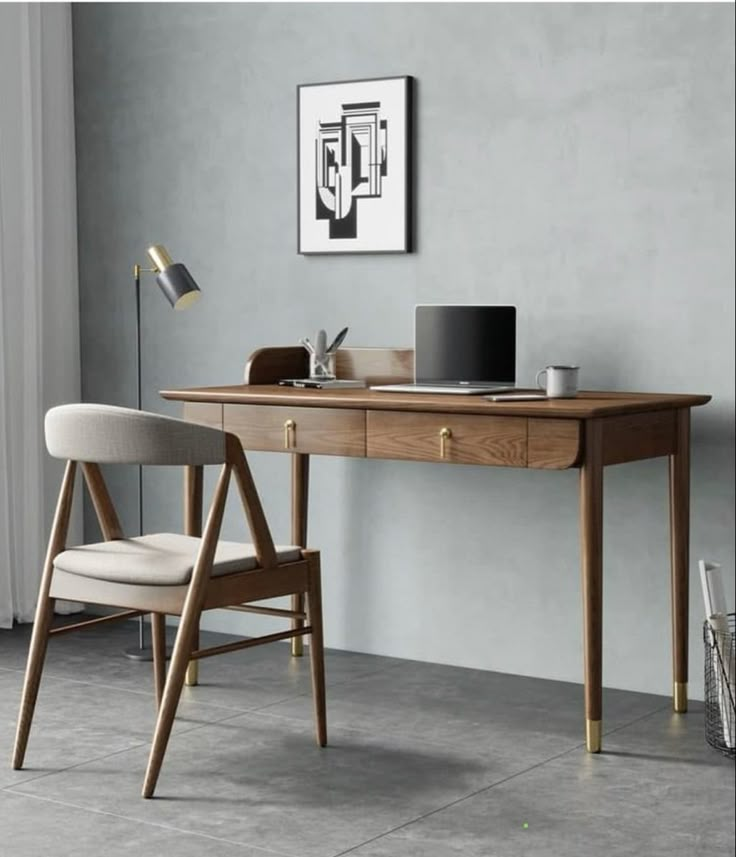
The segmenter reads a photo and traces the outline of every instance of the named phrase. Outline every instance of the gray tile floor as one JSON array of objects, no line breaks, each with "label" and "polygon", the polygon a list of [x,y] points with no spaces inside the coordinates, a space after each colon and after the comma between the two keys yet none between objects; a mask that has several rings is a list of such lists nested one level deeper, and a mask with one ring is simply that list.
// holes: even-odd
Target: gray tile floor
[{"label": "gray tile floor", "polygon": [[201,685],[186,689],[154,801],[139,798],[154,717],[150,667],[126,660],[121,651],[136,642],[135,626],[127,624],[86,631],[52,640],[24,771],[11,771],[9,762],[29,634],[27,626],[0,634],[0,844],[14,857],[152,855],[184,857],[331,857],[349,853],[359,857],[595,857],[599,855],[655,855],[734,855],[734,765],[704,743],[702,707],[694,703],[686,716],[674,716],[664,697],[606,690],[604,754],[586,755],[581,743],[582,689],[576,685],[335,651],[327,653],[329,747],[321,751],[313,741],[308,660],[290,658],[285,644],[278,644],[214,658],[201,664]]}]

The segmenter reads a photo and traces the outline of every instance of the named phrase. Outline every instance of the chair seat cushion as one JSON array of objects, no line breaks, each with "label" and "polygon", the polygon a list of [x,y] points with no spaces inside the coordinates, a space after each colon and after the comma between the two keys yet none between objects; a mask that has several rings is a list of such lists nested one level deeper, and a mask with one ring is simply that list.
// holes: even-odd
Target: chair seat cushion
[{"label": "chair seat cushion", "polygon": [[[54,567],[66,572],[96,579],[135,585],[152,585],[171,586],[187,584],[191,577],[201,542],[201,538],[171,533],[161,533],[80,546],[63,551],[54,559]],[[258,565],[253,545],[219,540],[213,566],[213,576],[256,569]],[[275,546],[279,563],[298,561],[301,557],[301,548],[293,546]]]}]

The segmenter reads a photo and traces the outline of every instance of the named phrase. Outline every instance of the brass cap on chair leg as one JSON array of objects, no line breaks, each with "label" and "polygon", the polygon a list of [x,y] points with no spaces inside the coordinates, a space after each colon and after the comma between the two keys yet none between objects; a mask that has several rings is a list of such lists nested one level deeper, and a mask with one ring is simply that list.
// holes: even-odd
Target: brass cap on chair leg
[{"label": "brass cap on chair leg", "polygon": [[687,711],[688,705],[687,682],[673,682],[673,708],[676,713],[683,713]]},{"label": "brass cap on chair leg", "polygon": [[601,721],[586,719],[586,748],[589,753],[599,753],[601,750]]},{"label": "brass cap on chair leg", "polygon": [[189,662],[186,673],[185,680],[186,686],[197,686],[198,684],[199,666],[198,661],[194,660]]}]

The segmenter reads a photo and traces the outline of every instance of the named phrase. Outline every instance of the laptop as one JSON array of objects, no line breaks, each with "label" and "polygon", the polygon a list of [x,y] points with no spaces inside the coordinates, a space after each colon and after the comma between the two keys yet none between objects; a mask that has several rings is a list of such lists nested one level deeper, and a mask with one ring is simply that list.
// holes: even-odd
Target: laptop
[{"label": "laptop", "polygon": [[415,306],[415,381],[411,384],[394,384],[371,386],[372,390],[391,392],[443,393],[466,395],[485,394],[515,389],[516,367],[516,307],[506,305],[424,305]]}]

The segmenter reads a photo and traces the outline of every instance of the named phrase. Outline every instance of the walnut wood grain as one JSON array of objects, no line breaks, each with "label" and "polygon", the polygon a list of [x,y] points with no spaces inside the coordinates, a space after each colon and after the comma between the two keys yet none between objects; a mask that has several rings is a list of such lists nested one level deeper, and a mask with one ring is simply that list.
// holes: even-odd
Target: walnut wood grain
[{"label": "walnut wood grain", "polygon": [[[201,651],[196,643],[202,608],[224,607],[307,592],[310,625],[244,642],[243,647],[264,643],[296,634],[312,634],[311,654],[317,740],[322,747],[326,741],[322,619],[318,551],[305,551],[301,561],[279,564],[268,526],[239,438],[229,433],[225,438],[225,461],[218,480],[188,586],[126,584],[67,572],[54,567],[54,559],[65,547],[73,498],[77,462],[67,461],[44,565],[14,747],[13,767],[22,768],[46,651],[55,598],[126,608],[122,613],[64,627],[63,632],[144,613],[151,613],[156,699],[159,711],[142,792],[145,798],[153,796],[191,655],[208,656],[236,648],[237,643]],[[237,482],[261,568],[211,578],[231,475]],[[118,519],[97,465],[86,461],[82,464],[106,538],[120,538]],[[188,467],[185,471],[185,528],[190,534],[201,529],[202,467]],[[165,614],[181,615],[168,676],[165,669]],[[303,620],[304,613],[284,616]]]},{"label": "walnut wood grain", "polygon": [[153,658],[154,674],[154,686],[155,690],[156,706],[160,706],[163,695],[166,679],[166,629],[165,614],[155,613],[151,613],[151,637]]},{"label": "walnut wood grain", "polygon": [[582,422],[570,420],[530,418],[528,424],[527,466],[531,468],[544,469],[565,469],[575,466],[579,461],[582,449],[581,430]]},{"label": "walnut wood grain", "polygon": [[[688,680],[689,540],[690,526],[690,413],[688,408],[676,412],[676,451],[669,457],[670,533],[673,657],[673,679],[675,684],[685,685]],[[687,699],[674,699],[675,711],[686,711]]]},{"label": "walnut wood grain", "polygon": [[252,353],[246,364],[244,372],[244,381],[245,385],[276,384],[280,379],[308,377],[309,372],[309,362],[307,353],[301,345],[280,347],[267,347],[259,349]]},{"label": "walnut wood grain", "polygon": [[284,596],[297,592],[306,592],[309,588],[308,567],[306,562],[288,563],[265,572],[255,571],[219,576],[211,580],[203,609],[212,609],[239,602],[254,601]]},{"label": "walnut wood grain", "polygon": [[13,769],[22,769],[44,664],[54,608],[53,582],[54,578],[54,559],[65,548],[73,500],[73,495],[76,472],[76,462],[67,461],[50,534],[36,607],[35,616],[17,724],[12,764]]},{"label": "walnut wood grain", "polygon": [[693,407],[706,404],[712,398],[708,395],[590,392],[581,392],[576,398],[520,402],[491,402],[480,396],[450,396],[446,394],[391,393],[362,389],[337,390],[288,388],[275,385],[231,385],[223,386],[161,391],[163,397],[172,400],[237,404],[251,404],[342,409],[360,409],[417,412],[444,412],[565,419],[583,419]]},{"label": "walnut wood grain", "polygon": [[202,607],[208,592],[212,566],[218,541],[231,474],[231,465],[227,461],[221,470],[203,533],[201,545],[195,562],[183,607],[163,692],[158,706],[157,719],[141,796],[149,799],[153,795],[173,724],[190,657],[198,631]]},{"label": "walnut wood grain", "polygon": [[677,427],[675,409],[656,412],[624,415],[611,417],[602,422],[602,452],[604,465],[610,465],[638,460],[671,455],[677,451]]},{"label": "walnut wood grain", "polygon": [[224,409],[224,422],[226,431],[236,434],[245,449],[365,457],[365,416],[362,411],[344,410],[326,411],[318,409],[260,406],[247,407],[225,404]]},{"label": "walnut wood grain", "polygon": [[272,567],[277,565],[278,561],[271,533],[250,468],[243,452],[239,439],[234,434],[226,434],[226,441],[227,461],[232,467],[232,471],[238,487],[245,516],[247,520],[258,564],[262,567]]},{"label": "walnut wood grain", "polygon": [[[689,522],[689,409],[711,401],[708,395],[582,391],[576,398],[529,402],[490,402],[480,397],[377,392],[369,389],[317,390],[282,388],[273,383],[280,375],[266,372],[265,365],[293,366],[294,351],[274,359],[272,355],[262,354],[259,371],[247,374],[252,386],[238,385],[163,391],[163,397],[175,400],[242,406],[241,419],[253,406],[278,408],[281,416],[290,412],[298,423],[301,412],[330,417],[339,412],[356,412],[365,416],[367,431],[363,456],[430,461],[440,461],[440,428],[450,428],[445,447],[447,461],[556,469],[580,465],[581,560],[583,585],[585,676],[586,741],[589,751],[600,750],[602,699],[603,474],[605,465],[665,455],[670,456],[670,477],[674,675],[681,702],[687,676],[687,581]],[[358,365],[341,362],[338,373],[360,377]],[[407,378],[411,374],[408,354],[403,359]],[[301,371],[281,371],[287,375],[301,375]],[[393,374],[380,380],[399,380]],[[251,447],[282,449],[279,443],[271,447]],[[313,426],[318,433],[321,420]]]},{"label": "walnut wood grain", "polygon": [[[584,652],[585,712],[588,723],[600,724],[602,716],[602,622],[603,588],[603,487],[602,436],[601,420],[590,420],[585,423],[584,457],[580,473],[580,512],[581,564],[584,620]],[[600,743],[596,740],[596,746],[587,745],[590,752],[600,752]]]},{"label": "walnut wood grain", "polygon": [[204,468],[200,465],[187,465],[184,469],[183,498],[183,524],[185,534],[200,537],[202,532],[203,502],[203,488]]},{"label": "walnut wood grain", "polygon": [[201,424],[216,428],[222,430],[223,424],[223,408],[222,404],[205,402],[186,402],[183,407],[182,418],[190,422]]},{"label": "walnut wood grain", "polygon": [[[202,535],[203,501],[203,488],[204,468],[200,465],[189,465],[184,468],[183,502],[184,530],[185,534],[198,537]],[[198,682],[198,662],[190,661],[185,679],[186,686],[196,686]],[[193,636],[193,648],[199,648],[199,628]],[[222,406],[219,406],[220,420],[221,421]]]},{"label": "walnut wood grain", "polygon": [[369,384],[403,383],[412,381],[414,374],[414,349],[354,348],[338,349],[336,363],[336,376],[341,379],[349,379],[362,380]]},{"label": "walnut wood grain", "polygon": [[[307,544],[310,456],[299,452],[291,455],[292,462],[291,475],[291,544],[306,548]],[[302,614],[305,607],[304,594],[297,592],[291,596],[291,610]],[[303,637],[293,637],[291,645],[292,656],[300,658],[303,654]],[[300,617],[295,617],[291,624],[292,629],[298,629],[304,626],[304,620]]]},{"label": "walnut wood grain", "polygon": [[[398,412],[369,411],[367,415],[367,454],[369,458],[382,458],[467,464],[497,465],[526,467],[526,420],[522,418],[459,415],[454,413],[436,414],[418,414]],[[444,442],[445,453],[443,458],[441,433],[444,428],[451,433]]]},{"label": "walnut wood grain", "polygon": [[[336,374],[338,378],[365,380],[368,384],[387,383],[398,383],[412,380],[414,369],[414,349],[362,348],[339,348],[336,357]],[[302,346],[260,348],[254,352],[247,362],[244,373],[244,383],[248,385],[273,384],[284,378],[303,378],[308,376],[309,370],[308,354]]]},{"label": "walnut wood grain", "polygon": [[89,462],[82,464],[83,475],[95,510],[99,525],[105,541],[110,541],[123,538],[123,534],[119,519],[105,482],[99,464]]}]

